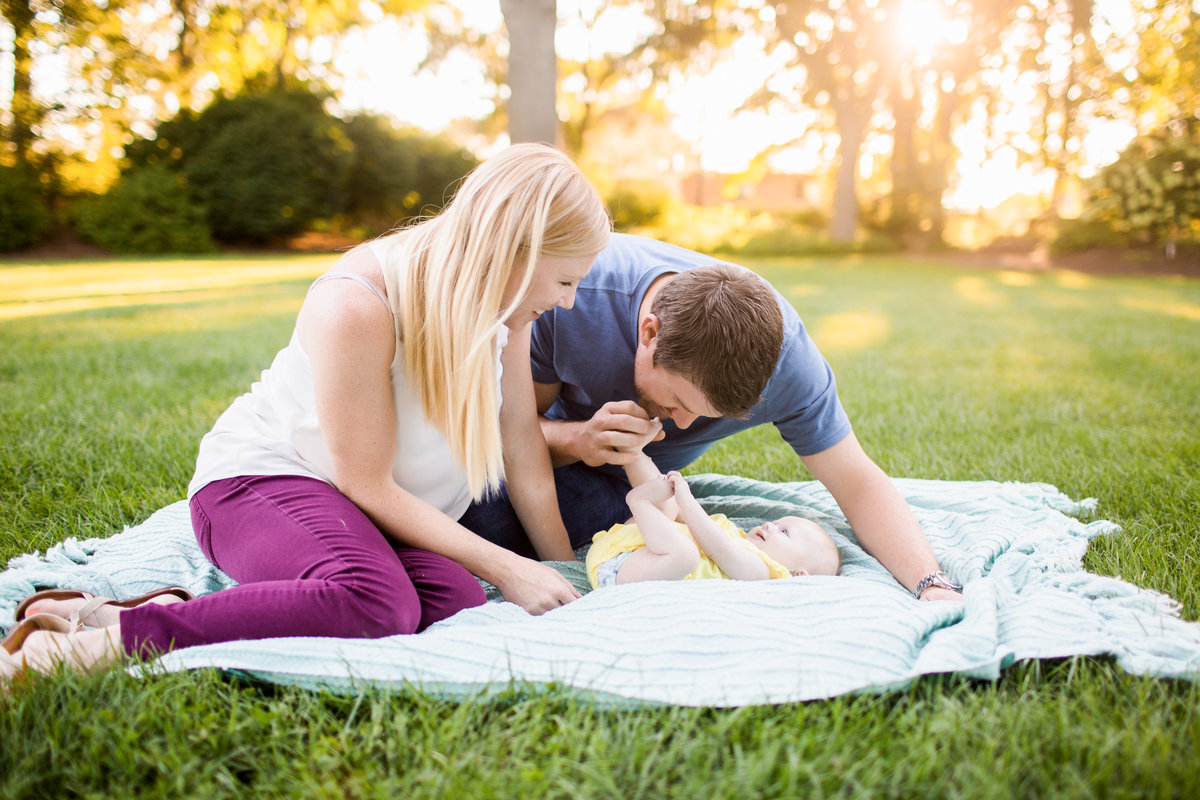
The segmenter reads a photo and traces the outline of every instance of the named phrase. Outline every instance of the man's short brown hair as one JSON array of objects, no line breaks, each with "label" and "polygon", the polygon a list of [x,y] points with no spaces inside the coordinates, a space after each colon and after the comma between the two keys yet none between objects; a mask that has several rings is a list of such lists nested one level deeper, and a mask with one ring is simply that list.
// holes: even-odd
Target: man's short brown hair
[{"label": "man's short brown hair", "polygon": [[650,311],[660,320],[653,364],[682,376],[697,386],[715,410],[728,417],[745,418],[758,402],[776,366],[783,342],[783,319],[774,293],[766,282],[749,270],[726,264],[714,264],[679,273],[662,287],[653,299]]}]

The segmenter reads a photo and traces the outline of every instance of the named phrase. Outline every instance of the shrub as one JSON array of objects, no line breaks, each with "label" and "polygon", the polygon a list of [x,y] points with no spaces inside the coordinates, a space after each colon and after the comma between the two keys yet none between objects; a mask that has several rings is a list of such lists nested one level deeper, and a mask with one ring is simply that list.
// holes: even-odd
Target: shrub
[{"label": "shrub", "polygon": [[19,250],[39,242],[49,227],[51,217],[43,201],[40,186],[35,178],[26,171],[19,168],[0,166],[0,251],[12,251]]},{"label": "shrub", "polygon": [[158,165],[127,172],[107,194],[80,201],[72,211],[72,220],[78,233],[103,248],[118,253],[208,252],[214,249],[204,209],[192,202],[184,177]]},{"label": "shrub", "polygon": [[814,230],[806,224],[815,217],[800,217],[802,223],[795,223],[796,217],[789,213],[779,214],[752,211],[729,204],[702,206],[671,203],[658,224],[644,231],[646,235],[703,253],[727,255],[732,258],[780,255],[832,255],[891,252],[897,249],[896,243],[883,235],[869,235],[851,243],[834,242],[825,230]]},{"label": "shrub", "polygon": [[1163,131],[1135,139],[1114,163],[1104,168],[1089,186],[1088,202],[1081,220],[1083,224],[1105,227],[1137,244],[1159,244],[1200,241],[1200,138],[1197,133]]},{"label": "shrub", "polygon": [[397,129],[387,118],[363,113],[347,121],[345,131],[355,151],[346,184],[346,212],[354,224],[363,226],[373,233],[382,233],[408,218],[435,213],[451,198],[458,181],[476,166],[476,160],[465,151],[444,139],[416,129]]},{"label": "shrub", "polygon": [[220,99],[198,114],[184,113],[158,127],[155,139],[136,143],[127,148],[127,155],[135,166],[159,164],[184,173],[194,198],[207,209],[212,234],[221,240],[260,241],[300,234],[313,219],[338,213],[344,209],[346,180],[353,157],[353,146],[345,133],[341,122],[326,112],[321,98],[301,89]]},{"label": "shrub", "polygon": [[1057,234],[1049,246],[1049,253],[1053,256],[1088,250],[1099,247],[1125,246],[1128,242],[1126,237],[1116,231],[1109,222],[1093,219],[1081,218],[1059,220]]},{"label": "shrub", "polygon": [[615,229],[623,232],[654,227],[663,221],[673,202],[673,196],[662,184],[650,181],[620,181],[607,194],[605,201],[612,215]]}]

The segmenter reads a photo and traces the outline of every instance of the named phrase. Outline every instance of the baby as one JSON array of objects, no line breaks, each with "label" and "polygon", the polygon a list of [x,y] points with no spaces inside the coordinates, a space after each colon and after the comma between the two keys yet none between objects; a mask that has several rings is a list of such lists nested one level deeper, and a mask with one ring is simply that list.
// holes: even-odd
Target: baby
[{"label": "baby", "polygon": [[720,578],[755,580],[803,575],[836,575],[840,570],[840,555],[830,536],[818,525],[800,517],[787,517],[763,524],[743,534],[725,515],[708,515],[691,493],[686,481],[677,471],[661,475],[648,456],[643,456],[625,469],[634,488],[626,496],[633,519],[596,534],[585,563],[593,588],[639,581]]}]

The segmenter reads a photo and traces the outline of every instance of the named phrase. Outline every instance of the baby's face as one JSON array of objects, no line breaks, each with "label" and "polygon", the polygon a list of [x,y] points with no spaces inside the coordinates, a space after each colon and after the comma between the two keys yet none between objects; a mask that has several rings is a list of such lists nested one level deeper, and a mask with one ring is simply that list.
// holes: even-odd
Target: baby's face
[{"label": "baby's face", "polygon": [[748,540],[795,575],[832,575],[838,572],[839,560],[836,547],[826,532],[813,522],[799,517],[785,517],[773,522],[768,522],[747,532]]}]

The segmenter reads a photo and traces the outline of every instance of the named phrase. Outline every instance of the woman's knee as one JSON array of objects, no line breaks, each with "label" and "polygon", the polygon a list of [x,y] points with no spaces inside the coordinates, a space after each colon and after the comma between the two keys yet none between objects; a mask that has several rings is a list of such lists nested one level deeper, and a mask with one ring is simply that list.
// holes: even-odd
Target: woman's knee
[{"label": "woman's knee", "polygon": [[409,582],[402,586],[381,587],[377,586],[351,587],[349,594],[349,609],[357,622],[356,626],[362,630],[359,635],[369,638],[380,638],[394,635],[416,633],[420,627],[422,616],[421,598]]}]

